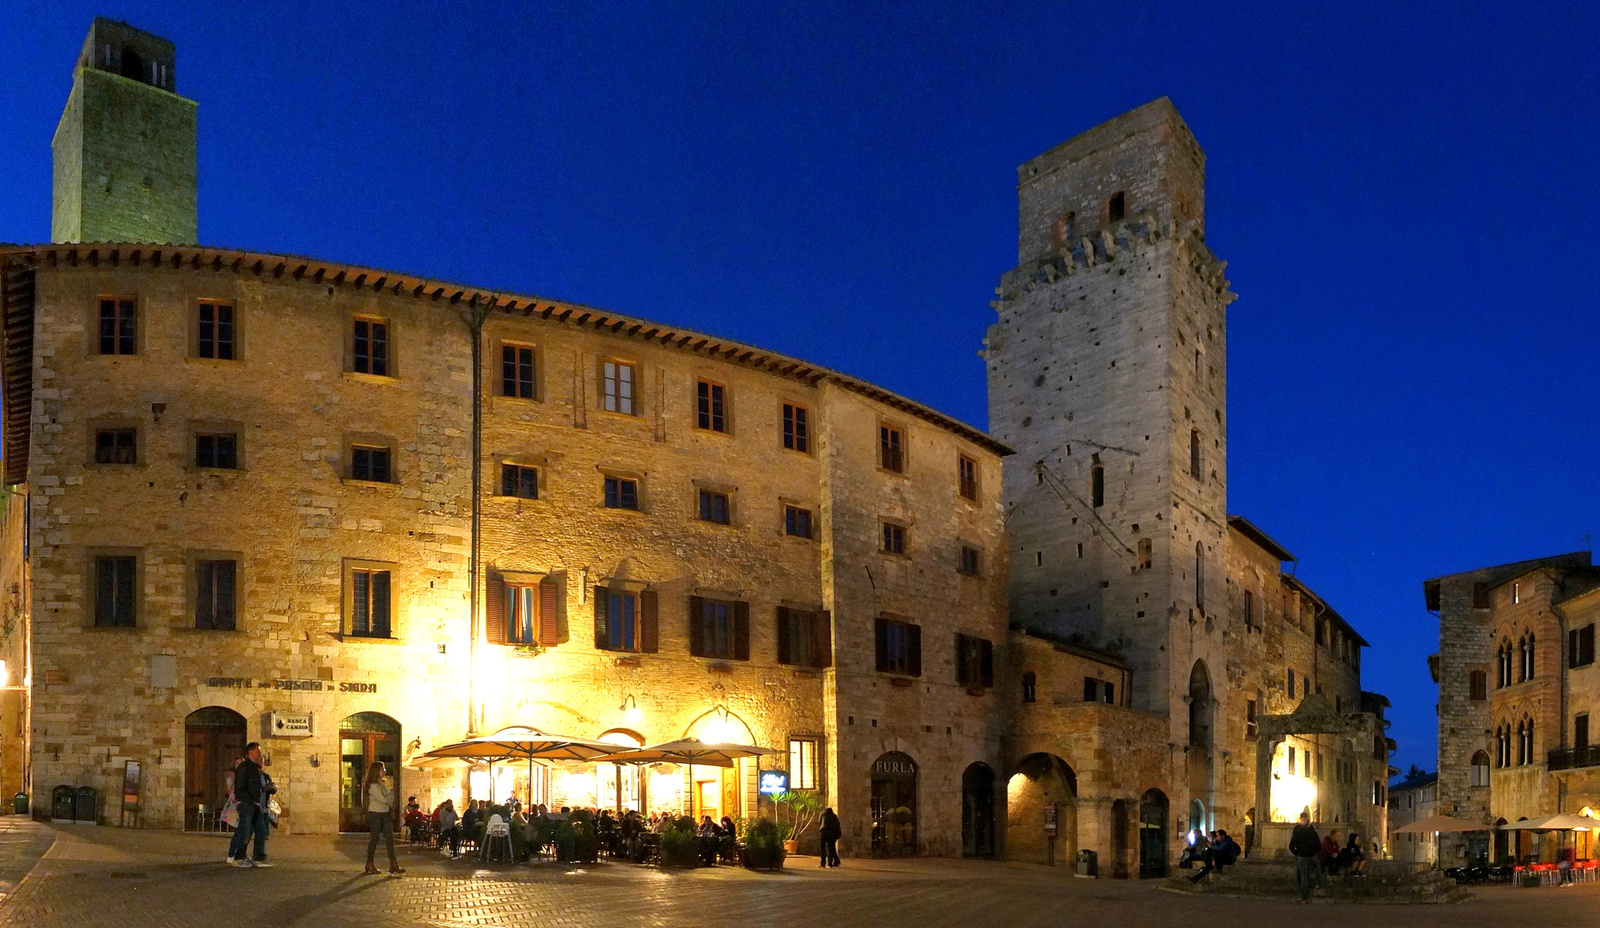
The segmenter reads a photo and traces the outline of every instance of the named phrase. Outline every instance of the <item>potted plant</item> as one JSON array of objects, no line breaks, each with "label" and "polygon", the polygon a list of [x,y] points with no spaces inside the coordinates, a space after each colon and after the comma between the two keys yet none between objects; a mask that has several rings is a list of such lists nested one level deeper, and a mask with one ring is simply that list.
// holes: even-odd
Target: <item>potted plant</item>
[{"label": "potted plant", "polygon": [[791,854],[797,853],[800,840],[806,832],[818,822],[823,807],[821,799],[814,792],[790,790],[773,795],[773,800],[778,819],[776,826],[782,838],[785,852]]},{"label": "potted plant", "polygon": [[691,868],[700,865],[700,840],[696,832],[693,818],[685,816],[674,820],[663,830],[660,840],[660,861],[663,866]]},{"label": "potted plant", "polygon": [[598,832],[593,814],[585,810],[580,810],[572,814],[574,834],[574,858],[577,863],[594,863],[598,862],[599,842]]},{"label": "potted plant", "polygon": [[745,834],[745,864],[749,869],[768,870],[781,869],[786,855],[786,847],[790,842],[782,840],[780,826],[769,819],[761,818],[750,825]]}]

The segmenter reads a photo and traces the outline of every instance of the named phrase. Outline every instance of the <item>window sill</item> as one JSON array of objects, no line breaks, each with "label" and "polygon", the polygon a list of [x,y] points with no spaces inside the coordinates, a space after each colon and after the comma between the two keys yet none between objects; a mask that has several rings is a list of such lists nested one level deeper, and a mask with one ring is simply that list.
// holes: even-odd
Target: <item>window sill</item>
[{"label": "window sill", "polygon": [[229,629],[203,628],[192,625],[175,626],[172,630],[179,634],[208,635],[239,635],[242,631],[237,625],[233,628]]},{"label": "window sill", "polygon": [[399,385],[401,381],[397,376],[372,374],[347,370],[342,372],[343,378],[348,381],[395,386]]},{"label": "window sill", "polygon": [[208,358],[195,355],[190,355],[185,358],[186,362],[212,367],[221,367],[239,364],[243,361],[238,357],[223,359],[225,358]]},{"label": "window sill", "polygon": [[988,691],[987,687],[977,686],[976,687],[970,686],[966,688],[966,695],[970,696],[979,697],[986,695]]},{"label": "window sill", "polygon": [[911,556],[903,551],[896,552],[880,549],[876,553],[884,557],[902,560],[910,560]]},{"label": "window sill", "polygon": [[696,518],[688,520],[695,524],[707,526],[722,529],[736,529],[738,526],[730,521],[726,522]]},{"label": "window sill", "polygon": [[791,534],[785,531],[781,533],[784,538],[794,539],[796,541],[804,542],[814,544],[819,540],[815,535],[807,536]]},{"label": "window sill", "polygon": [[404,640],[393,636],[386,637],[359,635],[347,633],[337,633],[334,637],[343,643],[350,644],[354,643],[384,645],[402,645]]},{"label": "window sill", "polygon": [[597,408],[596,412],[605,416],[618,418],[625,421],[644,422],[644,418],[640,413],[634,412],[626,412],[606,409],[602,406]]},{"label": "window sill", "polygon": [[134,632],[142,630],[139,625],[104,625],[92,624],[87,626],[87,630],[99,632]]},{"label": "window sill", "polygon": [[908,676],[893,676],[889,681],[892,686],[903,688],[909,688],[915,686],[918,679]]},{"label": "window sill", "polygon": [[487,497],[488,500],[500,501],[504,503],[527,504],[533,504],[543,506],[549,506],[549,500],[543,497],[532,497],[510,496],[499,494],[494,494]]},{"label": "window sill", "polygon": [[343,486],[362,487],[397,491],[402,487],[398,482],[368,480],[346,477],[341,477],[340,481]]},{"label": "window sill", "polygon": [[131,463],[105,463],[87,462],[82,465],[85,470],[96,471],[107,471],[124,470],[130,472],[143,472],[149,469],[149,465],[143,462]]},{"label": "window sill", "polygon": [[645,514],[644,508],[633,508],[606,506],[602,503],[595,508],[602,512],[607,512],[627,514],[631,517],[639,517]]},{"label": "window sill", "polygon": [[[638,668],[641,664],[640,658],[636,655],[632,656],[619,656],[614,658],[614,666],[628,668]],[[618,652],[609,652],[613,654]]]},{"label": "window sill", "polygon": [[730,440],[734,437],[731,429],[719,430],[703,427],[697,425],[693,430],[694,434],[699,435],[717,436],[721,438]]},{"label": "window sill", "polygon": [[232,476],[245,473],[247,469],[240,467],[231,468],[211,467],[205,467],[194,465],[189,465],[184,468],[187,473],[202,475],[223,476]]},{"label": "window sill", "polygon": [[904,479],[908,477],[907,470],[903,468],[898,470],[886,467],[880,464],[877,468],[879,473],[895,477]]}]

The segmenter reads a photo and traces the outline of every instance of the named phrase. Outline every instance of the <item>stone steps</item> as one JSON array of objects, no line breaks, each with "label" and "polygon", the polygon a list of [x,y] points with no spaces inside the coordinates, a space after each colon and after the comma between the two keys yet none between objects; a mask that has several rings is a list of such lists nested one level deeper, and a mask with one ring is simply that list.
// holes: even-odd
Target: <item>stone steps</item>
[{"label": "stone steps", "polygon": [[[1325,888],[1316,891],[1315,898],[1330,901],[1381,903],[1422,903],[1433,904],[1462,901],[1469,895],[1468,889],[1425,865],[1385,861],[1370,862],[1365,877],[1334,876],[1327,879]],[[1194,871],[1181,871],[1168,878],[1167,885],[1171,890],[1195,894],[1299,898],[1294,863],[1275,859],[1263,861],[1247,860],[1213,873],[1198,884],[1191,882]]]}]

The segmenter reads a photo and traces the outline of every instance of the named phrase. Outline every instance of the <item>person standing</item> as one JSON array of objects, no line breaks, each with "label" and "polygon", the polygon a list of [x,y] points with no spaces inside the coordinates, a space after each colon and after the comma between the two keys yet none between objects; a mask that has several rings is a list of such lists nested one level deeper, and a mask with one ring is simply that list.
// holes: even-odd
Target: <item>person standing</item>
[{"label": "person standing", "polygon": [[838,842],[842,836],[842,828],[839,818],[830,806],[823,810],[820,822],[820,865],[825,868],[841,866],[837,848]]},{"label": "person standing", "polygon": [[1313,885],[1324,885],[1323,869],[1318,860],[1318,856],[1322,846],[1316,831],[1311,825],[1309,812],[1303,811],[1291,835],[1289,849],[1295,858],[1297,883],[1302,903],[1309,903]]},{"label": "person standing", "polygon": [[[268,795],[266,778],[261,765],[262,757],[259,743],[251,742],[246,746],[245,758],[236,769],[234,791],[239,819],[228,852],[230,865],[243,868],[274,866],[266,857],[265,847],[269,826],[266,808]],[[252,838],[254,839],[254,861],[245,856]]]},{"label": "person standing", "polygon": [[369,833],[365,874],[374,875],[380,872],[374,865],[374,855],[381,836],[385,840],[387,853],[390,864],[389,873],[395,876],[404,873],[397,860],[394,841],[394,795],[386,780],[386,768],[382,762],[374,761],[369,767],[365,778],[363,792],[366,800],[367,818]]}]

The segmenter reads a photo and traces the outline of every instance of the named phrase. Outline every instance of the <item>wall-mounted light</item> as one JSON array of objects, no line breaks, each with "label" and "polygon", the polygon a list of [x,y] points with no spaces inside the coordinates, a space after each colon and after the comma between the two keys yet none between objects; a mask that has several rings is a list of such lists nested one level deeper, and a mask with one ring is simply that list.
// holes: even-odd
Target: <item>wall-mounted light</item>
[{"label": "wall-mounted light", "polygon": [[152,415],[155,422],[159,423],[167,408],[167,404],[163,402],[157,402],[151,404]]},{"label": "wall-mounted light", "polygon": [[642,712],[638,707],[636,699],[632,694],[626,695],[619,708],[623,715],[624,722],[631,726],[637,726],[642,719]]}]

